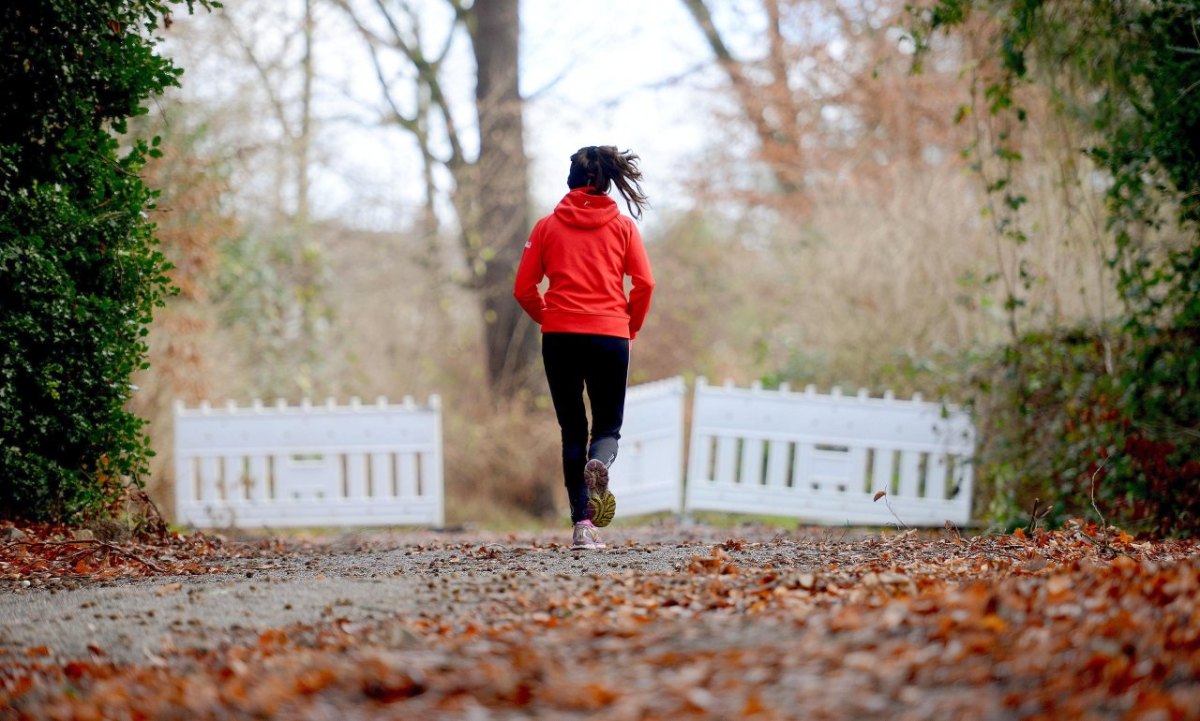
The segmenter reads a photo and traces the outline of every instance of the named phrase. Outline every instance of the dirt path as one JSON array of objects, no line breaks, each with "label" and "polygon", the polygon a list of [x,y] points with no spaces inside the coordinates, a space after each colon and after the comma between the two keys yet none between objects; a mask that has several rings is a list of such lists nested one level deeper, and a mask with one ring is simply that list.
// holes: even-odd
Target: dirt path
[{"label": "dirt path", "polygon": [[[196,576],[173,576],[84,584],[73,588],[14,588],[12,593],[0,594],[0,651],[17,654],[30,647],[46,646],[56,657],[89,657],[89,646],[102,649],[116,662],[137,663],[181,649],[207,649],[252,640],[267,629],[339,619],[354,622],[411,616],[423,612],[443,614],[486,597],[496,581],[521,585],[552,583],[559,587],[580,577],[632,572],[668,575],[686,567],[695,554],[708,555],[710,545],[735,536],[753,538],[743,554],[745,562],[761,567],[786,550],[792,553],[775,560],[793,563],[805,557],[795,541],[769,529],[728,530],[672,527],[652,529],[611,529],[603,537],[609,548],[585,554],[564,547],[565,534],[359,534],[336,537],[297,547],[275,557],[213,557],[205,562],[220,572]],[[813,553],[806,563],[815,568],[822,560]]]},{"label": "dirt path", "polygon": [[1194,542],[1145,542],[1083,526],[1048,534],[962,538],[955,533],[784,533],[768,528],[684,528],[669,526],[610,530],[605,551],[577,554],[561,546],[564,534],[356,535],[244,553],[232,542],[204,560],[203,574],[56,583],[42,577],[0,593],[0,718],[121,718],[232,718],[664,719],[693,718],[1189,718],[1200,705],[1200,552]]}]

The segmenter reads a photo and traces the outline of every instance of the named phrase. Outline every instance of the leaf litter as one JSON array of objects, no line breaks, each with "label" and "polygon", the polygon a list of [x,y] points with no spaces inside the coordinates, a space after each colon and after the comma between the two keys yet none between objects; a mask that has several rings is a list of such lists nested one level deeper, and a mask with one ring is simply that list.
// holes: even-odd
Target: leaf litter
[{"label": "leaf litter", "polygon": [[[100,647],[77,659],[40,644],[0,655],[0,709],[20,719],[163,718],[387,718],[839,719],[860,717],[997,719],[1040,718],[1193,719],[1200,704],[1200,555],[1193,541],[1136,539],[1115,530],[1074,522],[1059,531],[964,537],[956,531],[860,533],[855,537],[753,530],[722,539],[717,528],[695,536],[675,530],[636,529],[627,543],[565,567],[537,563],[571,554],[548,536],[364,537],[306,545],[265,539],[252,544],[174,539],[163,546],[122,544],[123,553],[98,552],[87,561],[134,584],[155,576],[172,581],[146,593],[182,593],[191,568],[231,571],[285,557],[307,566],[330,554],[344,554],[351,568],[372,569],[384,551],[401,555],[428,588],[418,611],[357,620],[335,599],[318,618],[262,631],[247,639],[213,638],[205,648],[167,650],[140,663],[117,662]],[[1,546],[2,574],[75,573],[71,551],[57,546],[39,566],[32,547]],[[659,561],[642,568],[612,562],[635,557]],[[130,554],[152,559],[161,573],[129,558]]]}]

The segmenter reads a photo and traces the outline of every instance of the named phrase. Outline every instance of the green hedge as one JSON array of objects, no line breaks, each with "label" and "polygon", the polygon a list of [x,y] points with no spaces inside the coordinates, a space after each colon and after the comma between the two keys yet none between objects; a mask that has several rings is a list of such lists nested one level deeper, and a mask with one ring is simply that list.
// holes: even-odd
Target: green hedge
[{"label": "green hedge", "polygon": [[167,2],[80,0],[9,0],[0,10],[0,160],[0,400],[0,515],[11,518],[66,520],[101,510],[119,495],[124,484],[144,472],[149,451],[141,420],[124,410],[132,391],[130,376],[145,365],[147,328],[153,311],[169,291],[168,266],[155,247],[153,224],[146,218],[155,194],[138,177],[146,158],[157,155],[157,142],[126,137],[126,118],[146,113],[143,102],[177,82],[181,71],[156,53],[154,33],[169,16]]}]

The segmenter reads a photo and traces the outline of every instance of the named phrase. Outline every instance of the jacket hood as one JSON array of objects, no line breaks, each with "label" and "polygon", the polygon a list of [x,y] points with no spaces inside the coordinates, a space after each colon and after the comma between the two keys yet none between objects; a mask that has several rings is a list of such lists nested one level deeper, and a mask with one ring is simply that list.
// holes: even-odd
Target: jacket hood
[{"label": "jacket hood", "polygon": [[584,187],[572,190],[563,198],[555,209],[554,215],[569,226],[586,229],[597,228],[613,220],[620,212],[614,200],[607,195],[599,195],[591,193],[591,188]]}]

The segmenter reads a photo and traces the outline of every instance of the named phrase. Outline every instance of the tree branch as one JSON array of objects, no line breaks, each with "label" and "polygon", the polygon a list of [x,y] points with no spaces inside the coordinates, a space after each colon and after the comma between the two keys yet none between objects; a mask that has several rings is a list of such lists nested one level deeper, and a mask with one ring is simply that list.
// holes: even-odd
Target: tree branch
[{"label": "tree branch", "polygon": [[260,78],[264,91],[273,110],[285,134],[289,140],[295,140],[295,133],[294,133],[282,102],[275,91],[267,68],[258,58],[250,44],[244,37],[228,13],[217,13],[216,15],[225,23],[234,39]]},{"label": "tree branch", "polygon": [[85,545],[98,546],[122,556],[138,562],[158,573],[166,573],[162,568],[144,559],[139,556],[116,545],[105,541],[79,539],[81,540],[51,541],[15,541],[3,544],[5,547],[22,546],[56,546]]},{"label": "tree branch", "polygon": [[[408,40],[383,0],[376,0],[376,5],[392,33],[392,40],[384,42],[402,53],[413,66],[417,73],[419,82],[424,83],[430,92],[430,99],[441,115],[446,126],[447,138],[451,148],[451,157],[444,162],[448,167],[455,168],[465,164],[465,155],[459,136],[458,127],[448,101],[442,89],[437,66],[426,58],[420,47],[420,38]],[[456,8],[456,23],[450,28],[447,47],[453,34],[460,16]],[[344,0],[336,0],[345,10],[350,11]]]},{"label": "tree branch", "polygon": [[386,78],[376,47],[373,43],[367,42],[370,57],[386,104],[391,112],[390,119],[405,129],[415,134],[419,133],[419,128],[416,117],[406,117],[392,95],[389,82]]},{"label": "tree branch", "polygon": [[[782,145],[781,138],[789,135],[773,125],[767,118],[767,103],[759,99],[763,89],[755,85],[744,72],[744,64],[733,56],[712,18],[711,12],[704,0],[683,0],[685,6],[692,16],[730,82],[746,117],[753,127],[763,149],[765,158],[777,182],[786,194],[799,190],[797,183],[787,174],[777,157],[772,163],[772,156],[777,155],[776,148]],[[787,87],[786,77],[776,80],[776,85],[781,79],[785,91]],[[768,0],[771,7],[775,7],[772,0]]]}]

